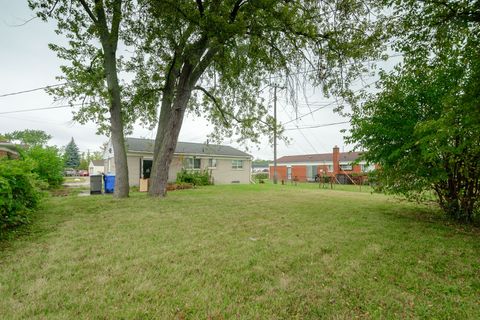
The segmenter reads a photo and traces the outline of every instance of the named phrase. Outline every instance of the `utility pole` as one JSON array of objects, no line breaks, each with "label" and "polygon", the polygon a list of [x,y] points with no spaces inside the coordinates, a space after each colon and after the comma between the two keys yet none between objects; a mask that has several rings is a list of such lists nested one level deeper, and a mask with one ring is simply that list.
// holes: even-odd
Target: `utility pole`
[{"label": "utility pole", "polygon": [[274,169],[273,180],[274,184],[277,184],[277,105],[276,107],[277,101],[277,86],[275,83],[274,90],[274,120],[273,137],[274,157]]}]

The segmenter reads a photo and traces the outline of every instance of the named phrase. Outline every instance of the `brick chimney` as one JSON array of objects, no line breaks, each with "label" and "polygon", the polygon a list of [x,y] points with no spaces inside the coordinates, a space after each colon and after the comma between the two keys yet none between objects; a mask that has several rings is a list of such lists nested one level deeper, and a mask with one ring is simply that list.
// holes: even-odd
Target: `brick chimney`
[{"label": "brick chimney", "polygon": [[333,170],[334,174],[338,174],[340,171],[340,167],[339,163],[340,157],[339,147],[335,145],[333,148],[332,160],[333,164]]}]

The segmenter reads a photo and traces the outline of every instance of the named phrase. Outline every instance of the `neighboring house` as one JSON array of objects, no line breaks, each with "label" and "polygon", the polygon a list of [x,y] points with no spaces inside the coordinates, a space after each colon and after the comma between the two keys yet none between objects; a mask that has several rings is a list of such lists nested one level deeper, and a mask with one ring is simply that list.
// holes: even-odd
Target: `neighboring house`
[{"label": "neighboring house", "polygon": [[19,155],[16,145],[13,144],[9,142],[0,142],[0,158],[2,158],[6,157],[10,159],[16,159],[20,156]]},{"label": "neighboring house", "polygon": [[89,175],[96,175],[104,173],[105,167],[105,165],[104,160],[91,160],[89,164]]},{"label": "neighboring house", "polygon": [[[290,181],[294,180],[299,181],[315,181],[315,176],[326,176],[335,177],[339,183],[350,183],[352,174],[357,175],[369,172],[375,169],[375,165],[368,164],[364,161],[357,161],[362,153],[356,152],[340,152],[338,147],[335,146],[332,153],[285,156],[277,159],[277,179],[280,180]],[[273,162],[269,166],[269,171],[270,179],[273,179],[274,172],[273,167]]]},{"label": "neighboring house", "polygon": [[[176,179],[177,173],[183,169],[192,170],[209,170],[213,178],[215,184],[245,183],[250,183],[251,164],[252,160],[251,155],[229,146],[197,143],[182,142],[178,142],[175,150],[173,159],[169,169],[168,180],[173,183]],[[153,158],[154,140],[134,138],[126,138],[127,159],[129,175],[129,182],[131,186],[139,186],[140,179],[145,179],[150,177]],[[115,173],[115,168],[113,156],[113,148],[110,140],[104,154],[105,166],[105,173]]]},{"label": "neighboring house", "polygon": [[269,163],[267,161],[263,161],[263,160],[261,161],[253,161],[252,164],[252,172],[255,173],[264,172],[268,172],[269,167]]}]

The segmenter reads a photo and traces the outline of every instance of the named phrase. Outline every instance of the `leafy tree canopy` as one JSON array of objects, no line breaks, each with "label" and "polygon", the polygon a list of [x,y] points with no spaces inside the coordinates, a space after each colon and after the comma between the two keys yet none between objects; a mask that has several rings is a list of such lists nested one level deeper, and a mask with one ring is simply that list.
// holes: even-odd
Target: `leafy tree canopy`
[{"label": "leafy tree canopy", "polygon": [[43,146],[51,139],[51,135],[50,135],[45,132],[41,130],[36,130],[27,129],[19,131],[14,131],[10,133],[3,133],[3,137],[12,142],[21,144],[26,147],[37,146]]},{"label": "leafy tree canopy", "polygon": [[417,198],[425,192],[434,191],[441,207],[450,216],[461,221],[472,221],[478,213],[480,164],[480,59],[478,55],[479,39],[478,7],[467,1],[387,1],[394,6],[396,18],[392,35],[396,38],[395,47],[405,53],[404,62],[391,73],[382,75],[379,85],[380,93],[367,96],[366,103],[353,109],[352,130],[348,141],[356,143],[358,148],[366,149],[365,159],[381,164],[379,175],[384,190]]},{"label": "leafy tree canopy", "polygon": [[270,101],[261,100],[261,94],[268,84],[277,83],[289,88],[294,96],[299,85],[305,81],[322,86],[325,93],[343,94],[348,85],[366,67],[362,62],[380,54],[379,38],[382,32],[379,24],[375,24],[369,15],[373,11],[370,1],[274,1],[270,0],[254,1],[231,0],[227,1],[168,1],[142,0],[138,14],[131,16],[129,22],[132,32],[127,33],[126,42],[137,49],[135,57],[127,66],[136,75],[131,96],[132,103],[144,110],[156,111],[160,102],[162,111],[179,102],[179,93],[183,90],[192,93],[188,101],[188,111],[198,116],[205,116],[215,127],[211,135],[218,140],[234,135],[241,141],[245,139],[257,141],[262,134],[269,134],[273,127],[273,119],[269,114]]}]

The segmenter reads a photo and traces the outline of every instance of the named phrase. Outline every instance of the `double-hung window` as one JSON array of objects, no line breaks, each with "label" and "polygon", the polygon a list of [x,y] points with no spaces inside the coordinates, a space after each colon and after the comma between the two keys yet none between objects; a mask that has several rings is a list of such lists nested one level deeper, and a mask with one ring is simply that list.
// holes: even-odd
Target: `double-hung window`
[{"label": "double-hung window", "polygon": [[211,158],[213,159],[208,159],[208,168],[216,168],[217,166],[217,159],[215,159]]},{"label": "double-hung window", "polygon": [[232,160],[232,169],[243,169],[243,160]]},{"label": "double-hung window", "polygon": [[197,158],[186,158],[184,161],[184,168],[187,169],[200,169],[201,167],[201,159]]}]

